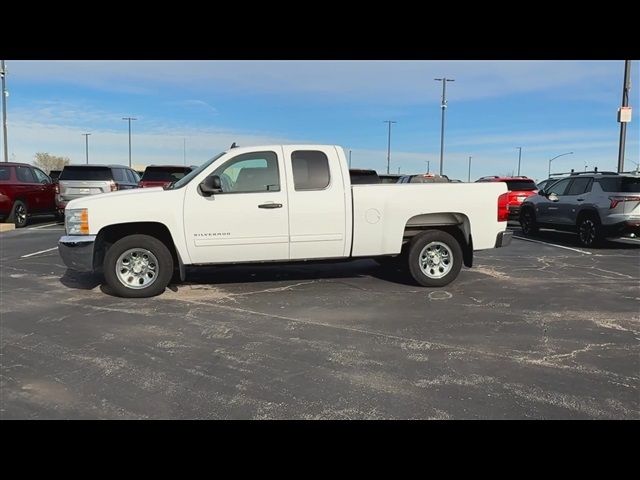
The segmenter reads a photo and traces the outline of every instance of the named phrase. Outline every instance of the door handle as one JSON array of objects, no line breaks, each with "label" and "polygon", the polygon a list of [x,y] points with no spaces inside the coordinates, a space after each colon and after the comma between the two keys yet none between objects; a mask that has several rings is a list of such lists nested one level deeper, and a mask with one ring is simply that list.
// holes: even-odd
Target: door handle
[{"label": "door handle", "polygon": [[584,198],[578,198],[577,201],[580,202],[584,201]]},{"label": "door handle", "polygon": [[258,205],[258,208],[269,209],[282,208],[283,205],[280,203],[266,203]]}]

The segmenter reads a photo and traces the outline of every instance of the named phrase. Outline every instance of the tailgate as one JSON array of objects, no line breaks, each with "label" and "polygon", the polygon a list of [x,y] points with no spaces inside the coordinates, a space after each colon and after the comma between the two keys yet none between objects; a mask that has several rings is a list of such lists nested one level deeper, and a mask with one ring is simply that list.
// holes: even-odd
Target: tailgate
[{"label": "tailgate", "polygon": [[65,200],[69,200],[95,194],[106,193],[111,191],[111,182],[105,181],[60,181],[59,186],[60,196]]}]

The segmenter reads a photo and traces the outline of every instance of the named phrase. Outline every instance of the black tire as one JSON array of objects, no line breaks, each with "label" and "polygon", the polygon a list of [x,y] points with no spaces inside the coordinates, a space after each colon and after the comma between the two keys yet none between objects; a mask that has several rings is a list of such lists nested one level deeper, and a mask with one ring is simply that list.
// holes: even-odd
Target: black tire
[{"label": "black tire", "polygon": [[[457,277],[461,269],[463,262],[463,254],[462,249],[458,241],[449,233],[439,230],[429,230],[414,237],[410,243],[408,255],[408,267],[412,277],[419,284],[426,287],[441,287],[449,284]],[[435,242],[444,245],[448,251],[447,256],[438,260],[438,265],[433,266],[433,269],[426,268],[427,271],[431,271],[434,276],[440,274],[439,269],[444,269],[449,268],[448,272],[440,278],[434,278],[421,269],[421,254],[425,248]],[[449,257],[449,263],[446,263],[446,257]],[[433,248],[438,247],[436,244]]]},{"label": "black tire", "polygon": [[27,206],[23,201],[16,200],[9,216],[6,222],[13,223],[16,228],[22,228],[27,225],[29,220]]},{"label": "black tire", "polygon": [[533,209],[529,208],[523,208],[520,213],[519,221],[523,234],[527,236],[533,235],[537,234],[539,230]]},{"label": "black tire", "polygon": [[587,214],[581,215],[577,223],[577,236],[579,244],[584,247],[591,248],[596,248],[602,244],[603,238],[602,228],[598,217],[594,214],[589,213]]},{"label": "black tire", "polygon": [[[172,278],[174,271],[174,264],[172,256],[168,248],[163,242],[152,236],[137,234],[124,237],[113,244],[106,252],[103,265],[104,275],[107,284],[117,296],[128,298],[142,298],[155,296],[163,293]],[[127,251],[136,248],[147,250],[157,258],[157,278],[147,287],[136,289],[124,285],[120,280],[116,271],[117,262],[120,256]]]}]

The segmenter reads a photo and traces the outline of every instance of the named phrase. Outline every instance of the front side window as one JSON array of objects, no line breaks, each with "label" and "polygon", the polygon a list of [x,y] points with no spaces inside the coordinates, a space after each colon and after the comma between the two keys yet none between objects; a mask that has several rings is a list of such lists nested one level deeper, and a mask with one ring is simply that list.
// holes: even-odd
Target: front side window
[{"label": "front side window", "polygon": [[32,172],[31,168],[19,166],[16,170],[18,180],[23,183],[37,183],[35,178]]},{"label": "front side window", "polygon": [[280,191],[278,162],[276,153],[268,151],[264,152],[252,152],[239,155],[225,163],[213,172],[213,175],[217,175],[221,180],[222,193],[243,193]]},{"label": "front side window", "polygon": [[[330,174],[327,156],[323,152],[317,151],[294,151],[291,155],[291,159],[294,182],[294,187],[296,191],[305,190],[320,190],[324,189],[329,185],[330,179]],[[377,181],[377,174],[372,172]],[[379,184],[379,181],[374,182]]]},{"label": "front side window", "polygon": [[39,183],[47,184],[51,183],[49,177],[40,170],[34,167],[33,171]]},{"label": "front side window", "polygon": [[591,190],[592,179],[587,177],[578,178],[574,179],[566,194],[567,195],[579,195]]},{"label": "front side window", "polygon": [[548,190],[546,190],[549,194],[553,193],[559,196],[564,195],[567,188],[571,179],[564,179],[564,180],[557,181],[559,182],[553,184]]}]

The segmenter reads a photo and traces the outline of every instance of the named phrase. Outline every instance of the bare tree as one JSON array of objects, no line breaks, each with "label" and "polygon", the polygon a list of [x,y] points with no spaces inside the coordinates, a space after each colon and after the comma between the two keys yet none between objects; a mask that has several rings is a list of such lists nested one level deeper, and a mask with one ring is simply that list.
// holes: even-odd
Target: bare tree
[{"label": "bare tree", "polygon": [[64,166],[70,164],[70,159],[67,157],[61,157],[57,156],[44,152],[39,152],[35,154],[34,166],[35,165],[43,170],[48,174],[52,170],[62,170]]}]

